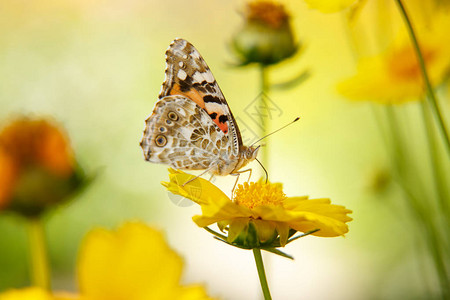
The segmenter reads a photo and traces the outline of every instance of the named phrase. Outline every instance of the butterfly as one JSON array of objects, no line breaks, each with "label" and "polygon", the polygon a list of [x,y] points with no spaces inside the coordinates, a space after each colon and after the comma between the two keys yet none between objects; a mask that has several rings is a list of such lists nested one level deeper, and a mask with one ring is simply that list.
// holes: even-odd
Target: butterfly
[{"label": "butterfly", "polygon": [[237,175],[250,170],[240,170],[257,157],[259,147],[244,146],[238,126],[229,106],[210,69],[196,48],[190,43],[183,39],[175,39],[170,45],[166,53],[166,63],[165,78],[157,101],[152,114],[145,120],[146,124],[141,144],[145,158],[149,162],[167,164],[176,169],[193,170],[205,170],[200,176],[208,172],[213,175]]}]

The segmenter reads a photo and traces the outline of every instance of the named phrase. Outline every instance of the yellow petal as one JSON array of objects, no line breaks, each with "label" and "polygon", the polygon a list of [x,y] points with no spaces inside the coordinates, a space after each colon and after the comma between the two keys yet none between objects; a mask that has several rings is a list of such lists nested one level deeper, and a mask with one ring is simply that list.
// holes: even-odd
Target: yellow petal
[{"label": "yellow petal", "polygon": [[192,179],[196,177],[178,170],[169,169],[170,174],[169,175],[170,181],[161,183],[171,192],[190,199],[200,205],[202,210],[202,215],[193,217],[194,222],[200,227],[204,227],[214,223],[235,218],[243,217],[247,217],[252,215],[251,211],[245,207],[239,206],[234,203],[218,188],[210,182],[200,177],[193,180]]},{"label": "yellow petal", "polygon": [[275,222],[276,226],[276,229],[279,235],[280,243],[280,244],[283,248],[286,244],[289,237],[289,233],[290,229],[288,224],[283,222]]},{"label": "yellow petal", "polygon": [[[356,74],[344,80],[337,85],[338,92],[348,98],[354,100],[367,100],[382,103],[402,103],[406,101],[419,100],[423,97],[425,91],[422,73],[415,50],[406,31],[402,31],[388,46],[387,49],[375,55],[361,58],[358,62]],[[432,86],[438,86],[447,78],[450,65],[450,37],[447,30],[450,26],[450,19],[447,11],[437,11],[427,23],[419,22],[415,23],[416,33],[420,42],[420,48]]]},{"label": "yellow petal", "polygon": [[305,0],[305,1],[311,9],[317,9],[322,12],[325,13],[332,13],[340,11],[348,7],[357,1],[358,0]]},{"label": "yellow petal", "polygon": [[211,300],[214,298],[210,298],[203,287],[198,285],[196,286],[191,286],[183,288],[182,288],[178,294],[176,299],[181,300]]},{"label": "yellow petal", "polygon": [[414,81],[401,81],[397,78],[392,77],[386,63],[386,58],[380,55],[359,60],[357,70],[357,74],[342,81],[337,85],[337,91],[344,96],[352,100],[369,100],[381,103],[401,103],[407,101],[416,100],[423,92],[422,82],[420,77]]},{"label": "yellow petal", "polygon": [[127,223],[115,232],[102,229],[96,229],[89,233],[83,243],[78,264],[78,274],[80,290],[85,299],[105,300],[148,299],[173,299],[177,297],[175,293],[179,290],[179,283],[182,267],[182,260],[166,243],[161,233],[141,223]]},{"label": "yellow petal", "polygon": [[253,223],[255,226],[259,240],[259,241],[263,243],[273,239],[276,238],[277,233],[276,230],[276,226],[275,222],[256,219],[257,220],[253,220]]},{"label": "yellow petal", "polygon": [[253,215],[251,211],[246,207],[240,206],[235,204],[231,200],[227,199],[227,200],[222,202],[213,200],[208,203],[201,205],[202,215],[197,215],[193,217],[193,221],[200,227],[204,227],[217,222],[230,220],[238,218],[248,218]]},{"label": "yellow petal", "polygon": [[10,290],[0,294],[0,300],[54,300],[54,298],[46,291],[36,287],[29,287],[31,288],[17,289]]},{"label": "yellow petal", "polygon": [[348,227],[345,223],[353,219],[346,215],[353,211],[347,209],[343,206],[331,204],[329,199],[309,199],[307,200],[303,197],[293,197],[286,200],[286,205],[289,209],[289,222],[290,227],[298,231],[304,232],[316,229],[320,231],[313,233],[313,235],[325,237],[332,237],[342,235],[348,232]]},{"label": "yellow petal", "polygon": [[[169,191],[173,193],[187,198],[201,205],[212,201],[216,201],[221,202],[229,199],[222,191],[210,182],[200,177],[195,178],[196,176],[185,173],[181,171],[172,169],[170,167],[169,172],[169,182],[162,182],[163,186],[165,186]],[[193,181],[188,182],[190,180]],[[185,184],[187,182],[189,183]]]}]

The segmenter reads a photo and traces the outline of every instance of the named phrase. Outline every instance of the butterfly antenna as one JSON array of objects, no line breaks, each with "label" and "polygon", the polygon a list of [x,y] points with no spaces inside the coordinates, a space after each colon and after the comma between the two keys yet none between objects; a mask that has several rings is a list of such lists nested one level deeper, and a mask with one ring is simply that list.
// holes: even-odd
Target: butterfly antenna
[{"label": "butterfly antenna", "polygon": [[256,158],[255,159],[260,165],[264,171],[266,176],[265,184],[266,183],[267,185],[268,179],[268,173],[267,171],[260,161]]},{"label": "butterfly antenna", "polygon": [[251,147],[260,141],[281,130],[292,124],[300,119],[300,117],[297,117],[297,118],[289,123],[278,129],[264,136],[256,141],[249,146]]}]

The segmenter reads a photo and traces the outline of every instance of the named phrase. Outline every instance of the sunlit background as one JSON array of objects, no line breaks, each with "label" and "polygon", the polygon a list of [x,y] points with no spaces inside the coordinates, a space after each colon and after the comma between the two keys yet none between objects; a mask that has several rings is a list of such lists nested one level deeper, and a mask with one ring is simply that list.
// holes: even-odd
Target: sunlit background
[{"label": "sunlit background", "polygon": [[[84,235],[93,227],[115,228],[126,220],[141,220],[163,230],[171,245],[184,259],[183,283],[204,283],[209,294],[224,299],[258,299],[261,295],[252,253],[225,245],[194,224],[190,218],[201,211],[197,205],[179,205],[159,183],[168,179],[167,166],[147,163],[139,146],[146,118],[151,114],[164,78],[164,53],[173,38],[181,37],[195,45],[210,66],[241,128],[244,138],[253,139],[259,128],[248,112],[260,92],[258,69],[251,65],[241,68],[234,67],[236,59],[230,49],[230,40],[242,24],[244,1],[120,0],[109,1],[67,0],[23,1],[3,0],[0,5],[0,126],[21,114],[53,117],[66,130],[79,162],[89,176],[95,177],[87,189],[66,205],[62,205],[45,216],[54,290],[76,291],[75,263],[80,243]],[[353,210],[349,233],[345,237],[330,239],[307,236],[283,249],[295,257],[294,261],[272,255],[263,255],[273,299],[419,299],[437,287],[433,276],[425,283],[422,275],[429,267],[420,264],[415,258],[418,253],[402,203],[390,188],[383,189],[383,178],[388,175],[388,158],[373,115],[374,103],[350,101],[336,92],[336,83],[355,73],[356,59],[354,37],[367,38],[367,44],[374,42],[370,32],[364,33],[363,26],[371,20],[363,15],[358,29],[351,32],[345,13],[325,14],[309,8],[304,1],[282,1],[290,15],[297,40],[303,44],[302,50],[292,58],[269,68],[269,80],[275,83],[284,81],[307,69],[311,77],[289,90],[270,90],[270,99],[280,110],[272,116],[270,132],[299,116],[302,120],[265,140],[270,146],[270,181],[282,182],[287,196],[308,195],[313,198],[326,197]],[[23,219],[13,214],[1,214],[0,219],[0,291],[29,285],[27,239]],[[390,1],[373,1],[378,3],[364,8],[368,17],[381,4],[392,12],[393,24],[400,24],[400,17]],[[234,178],[217,178],[215,183],[225,190],[231,190]],[[252,163],[255,179],[263,173],[257,163]]]}]

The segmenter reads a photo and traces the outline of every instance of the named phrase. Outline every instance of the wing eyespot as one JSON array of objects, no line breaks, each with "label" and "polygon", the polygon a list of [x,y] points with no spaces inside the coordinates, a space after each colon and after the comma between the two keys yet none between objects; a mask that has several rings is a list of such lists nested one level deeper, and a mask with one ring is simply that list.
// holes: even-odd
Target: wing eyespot
[{"label": "wing eyespot", "polygon": [[155,140],[155,144],[159,147],[164,147],[167,143],[167,138],[163,135],[159,135],[157,136],[156,136]]},{"label": "wing eyespot", "polygon": [[169,119],[173,121],[177,121],[179,119],[178,115],[174,112],[172,111],[170,111],[167,116],[168,116]]}]

